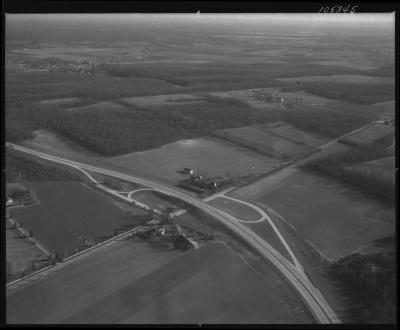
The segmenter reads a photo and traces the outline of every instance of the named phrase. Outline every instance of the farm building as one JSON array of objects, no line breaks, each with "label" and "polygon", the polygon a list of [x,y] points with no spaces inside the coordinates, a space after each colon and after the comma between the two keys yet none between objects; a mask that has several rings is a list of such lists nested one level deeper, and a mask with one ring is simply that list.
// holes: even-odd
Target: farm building
[{"label": "farm building", "polygon": [[194,173],[193,169],[189,168],[184,168],[182,172],[185,174],[193,175]]}]

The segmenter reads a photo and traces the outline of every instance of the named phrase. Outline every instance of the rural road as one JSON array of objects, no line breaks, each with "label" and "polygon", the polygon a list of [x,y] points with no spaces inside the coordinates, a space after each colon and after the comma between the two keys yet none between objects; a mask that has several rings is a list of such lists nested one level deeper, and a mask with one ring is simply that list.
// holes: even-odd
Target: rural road
[{"label": "rural road", "polygon": [[240,198],[246,199],[249,195],[253,198],[259,194],[268,192],[272,190],[283,181],[287,180],[299,172],[298,167],[302,166],[319,156],[323,152],[342,139],[355,134],[375,124],[375,120],[363,126],[336,138],[318,147],[315,151],[310,154],[305,155],[291,161],[285,165],[279,168],[279,170],[269,174],[268,173],[263,177],[252,183],[230,190],[230,194]]},{"label": "rural road", "polygon": [[287,281],[296,289],[301,296],[318,323],[340,323],[340,321],[335,313],[326,301],[318,289],[314,287],[305,274],[287,260],[270,245],[244,225],[237,220],[236,218],[177,188],[163,184],[147,179],[129,175],[106,169],[65,159],[40,152],[14,144],[6,142],[6,147],[15,150],[57,163],[81,169],[99,173],[120,179],[150,187],[160,192],[182,200],[196,207],[209,214],[222,223],[229,229],[240,237],[274,265],[279,272],[286,277]]}]

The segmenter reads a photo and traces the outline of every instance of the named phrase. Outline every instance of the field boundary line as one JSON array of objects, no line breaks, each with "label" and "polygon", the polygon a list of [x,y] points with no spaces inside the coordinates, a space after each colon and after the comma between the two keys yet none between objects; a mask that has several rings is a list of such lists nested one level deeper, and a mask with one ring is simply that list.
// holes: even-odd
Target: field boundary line
[{"label": "field boundary line", "polygon": [[18,228],[17,226],[17,222],[11,217],[7,218],[7,220],[12,223],[11,224],[16,226],[16,228],[14,228],[19,230],[25,237],[39,248],[42,252],[48,256],[48,257],[52,255],[38,240],[30,236],[26,236],[27,234],[25,230],[25,229],[22,228],[22,226],[21,224]]},{"label": "field boundary line", "polygon": [[[76,260],[80,260],[82,256],[104,246],[105,245],[129,235],[133,232],[143,228],[143,226],[138,226],[127,231],[119,235],[113,237],[103,242],[101,242],[89,248],[79,252],[62,260],[54,265],[50,265],[35,272],[27,275],[23,277],[11,282],[6,284],[6,288],[9,290],[18,288],[24,284],[27,284],[31,278],[39,275],[47,271],[55,271],[61,268],[70,264]],[[39,279],[43,277],[38,278],[34,279],[33,278],[31,282]],[[20,286],[17,285],[20,283]]]}]

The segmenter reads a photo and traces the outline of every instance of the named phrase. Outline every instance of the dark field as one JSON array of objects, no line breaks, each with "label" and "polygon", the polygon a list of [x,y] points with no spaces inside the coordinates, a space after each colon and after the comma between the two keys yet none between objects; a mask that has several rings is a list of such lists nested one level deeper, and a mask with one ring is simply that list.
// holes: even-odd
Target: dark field
[{"label": "dark field", "polygon": [[27,183],[26,185],[30,187],[37,193],[39,201],[38,205],[33,205],[13,210],[13,214],[15,218],[22,226],[28,230],[32,230],[35,237],[50,251],[55,254],[60,254],[69,253],[77,248],[82,246],[84,237],[91,241],[102,240],[113,235],[115,229],[122,229],[131,224],[130,219],[117,207],[110,201],[98,193],[88,188],[81,184],[68,182],[61,183],[53,182],[44,182],[42,183]]},{"label": "dark field", "polygon": [[101,258],[95,255],[69,266],[64,272],[50,275],[47,280],[35,283],[7,297],[7,322],[12,323],[159,323],[275,323],[312,322],[307,313],[294,314],[276,286],[276,278],[267,275],[273,271],[268,267],[260,268],[264,275],[257,273],[230,249],[221,244],[215,244],[185,253],[175,251],[165,252],[149,249],[145,243],[121,242],[102,254]]},{"label": "dark field", "polygon": [[345,138],[342,142],[357,146],[367,146],[390,135],[393,135],[395,131],[395,128],[390,126],[380,124],[376,124],[360,132]]}]

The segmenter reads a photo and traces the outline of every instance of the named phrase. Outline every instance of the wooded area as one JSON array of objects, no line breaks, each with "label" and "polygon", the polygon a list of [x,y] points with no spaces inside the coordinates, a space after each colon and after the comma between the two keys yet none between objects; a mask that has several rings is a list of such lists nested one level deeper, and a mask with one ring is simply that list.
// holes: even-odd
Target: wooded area
[{"label": "wooded area", "polygon": [[11,152],[7,152],[6,157],[6,182],[16,182],[31,181],[35,182],[60,181],[82,181],[78,174],[75,174],[68,170],[55,165],[53,166],[26,156],[16,154]]},{"label": "wooded area", "polygon": [[350,303],[352,307],[347,313],[349,320],[353,323],[390,323],[395,322],[395,303],[396,295],[394,290],[396,278],[394,249],[395,245],[395,237],[391,236],[374,243],[388,246],[387,251],[381,252],[377,254],[368,255],[354,254],[338,261],[330,266],[330,274],[334,280],[338,281],[339,285],[352,300]]},{"label": "wooded area", "polygon": [[355,165],[368,161],[388,157],[394,156],[394,150],[389,148],[394,138],[393,134],[367,147],[354,147],[347,151],[334,154],[318,160],[309,163],[304,166],[307,169],[316,170],[332,176],[354,185],[367,193],[375,195],[388,202],[394,203],[395,199],[395,177],[393,168],[393,176],[383,175],[382,171],[378,169],[372,169],[368,171],[363,170]]}]

